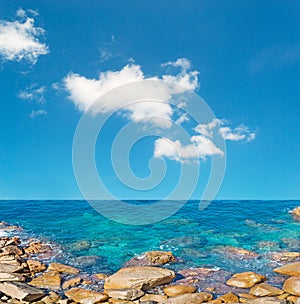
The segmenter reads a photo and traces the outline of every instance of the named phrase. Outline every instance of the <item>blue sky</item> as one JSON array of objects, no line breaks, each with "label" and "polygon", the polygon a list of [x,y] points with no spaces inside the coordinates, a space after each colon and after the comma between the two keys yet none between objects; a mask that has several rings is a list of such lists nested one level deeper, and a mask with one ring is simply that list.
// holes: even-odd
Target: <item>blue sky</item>
[{"label": "blue sky", "polygon": [[[203,98],[215,114],[219,126],[218,135],[226,144],[226,155],[221,155],[216,148],[207,152],[204,140],[211,140],[203,133],[209,129],[207,120],[200,130],[186,122],[180,124],[191,135],[190,142],[176,142],[177,138],[168,136],[168,127],[161,125],[162,121],[147,120],[148,111],[161,114],[166,122],[179,118],[172,111],[167,96],[159,109],[153,104],[147,112],[144,107],[129,109],[126,114],[113,116],[105,130],[106,134],[97,140],[96,161],[101,176],[107,187],[119,198],[162,198],[176,186],[180,165],[187,163],[191,166],[198,165],[190,146],[196,144],[204,179],[199,180],[193,199],[200,197],[210,169],[211,159],[225,157],[227,162],[225,176],[217,197],[221,199],[300,199],[300,162],[299,158],[300,138],[299,80],[300,76],[300,3],[295,1],[180,1],[152,1],[148,3],[141,1],[97,1],[47,2],[5,0],[0,3],[0,100],[2,107],[0,125],[0,199],[81,198],[72,167],[72,142],[79,120],[97,96],[123,84],[138,80],[144,83],[151,78],[156,80],[167,79],[173,85],[182,85],[187,93],[197,94]],[[149,173],[148,163],[151,158],[164,159],[168,167],[164,182],[152,191],[134,191],[118,182],[111,166],[109,148],[119,129],[130,122],[137,128],[162,130],[165,142],[156,137],[146,138],[133,147],[129,161],[134,173],[145,178]],[[105,110],[97,109],[98,114],[114,112],[118,107],[111,102]],[[168,84],[158,93],[174,95],[175,88]]]}]

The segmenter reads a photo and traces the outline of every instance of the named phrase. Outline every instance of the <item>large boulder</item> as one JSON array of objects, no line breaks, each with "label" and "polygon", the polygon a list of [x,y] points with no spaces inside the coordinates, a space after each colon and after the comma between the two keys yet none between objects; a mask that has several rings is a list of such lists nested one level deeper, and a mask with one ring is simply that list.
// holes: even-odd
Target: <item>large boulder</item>
[{"label": "large boulder", "polygon": [[295,263],[290,263],[278,268],[275,268],[273,271],[278,273],[290,276],[300,276],[300,262],[293,262]]},{"label": "large boulder", "polygon": [[14,282],[3,282],[5,283],[0,283],[0,292],[5,294],[6,295],[16,299],[25,301],[30,302],[36,301],[37,300],[43,297],[46,294],[41,290],[36,288],[28,285],[24,283]]},{"label": "large boulder", "polygon": [[192,293],[196,292],[196,287],[195,287],[191,285],[182,284],[180,285],[175,285],[169,286],[165,288],[164,287],[164,292],[167,296],[172,297],[174,297],[183,294],[188,293]]},{"label": "large boulder", "polygon": [[44,273],[44,274],[34,278],[31,282],[27,283],[29,284],[40,288],[44,288],[52,290],[59,290],[60,288],[61,282],[61,278],[59,275],[51,273]]},{"label": "large boulder", "polygon": [[79,269],[66,265],[58,263],[52,263],[48,266],[48,270],[51,271],[61,273],[65,273],[69,274],[76,275],[79,273]]},{"label": "large boulder", "polygon": [[233,287],[244,288],[250,288],[254,286],[256,284],[262,282],[266,280],[266,277],[262,275],[258,274],[254,272],[242,272],[244,273],[239,273],[235,274],[228,280],[227,280],[226,284]]},{"label": "large boulder", "polygon": [[202,292],[198,293],[194,293],[184,294],[174,297],[169,298],[162,303],[164,304],[198,304],[212,300],[213,296],[210,294],[205,292]]},{"label": "large boulder", "polygon": [[284,290],[289,293],[296,296],[300,296],[300,277],[291,277],[287,279],[284,284],[283,287]]},{"label": "large boulder", "polygon": [[84,289],[80,288],[73,288],[64,293],[68,298],[78,303],[84,304],[88,304],[101,303],[105,302],[108,300],[108,296],[106,294],[99,292]]},{"label": "large boulder", "polygon": [[139,255],[133,258],[126,263],[127,268],[128,267],[145,266],[158,266],[166,264],[175,261],[175,257],[173,256],[172,252],[162,251],[150,251],[140,255]]},{"label": "large boulder", "polygon": [[146,289],[160,285],[170,283],[175,277],[175,273],[172,271],[167,269],[145,266],[140,266],[136,267],[122,268],[114,274],[105,279],[104,289],[126,289],[130,288],[139,289]]},{"label": "large boulder", "polygon": [[250,293],[251,294],[255,296],[261,297],[265,297],[276,296],[280,295],[284,293],[284,291],[276,287],[274,287],[266,283],[261,283],[251,288]]}]

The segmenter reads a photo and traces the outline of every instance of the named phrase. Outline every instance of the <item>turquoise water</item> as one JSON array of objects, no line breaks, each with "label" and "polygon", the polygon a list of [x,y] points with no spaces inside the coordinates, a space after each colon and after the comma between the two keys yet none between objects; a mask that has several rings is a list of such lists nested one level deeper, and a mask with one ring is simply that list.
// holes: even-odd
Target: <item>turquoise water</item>
[{"label": "turquoise water", "polygon": [[[82,267],[88,272],[102,272],[111,273],[124,265],[125,261],[142,252],[153,250],[166,250],[171,251],[177,256],[179,261],[175,264],[168,266],[177,270],[189,267],[210,266],[216,266],[232,272],[250,270],[258,271],[268,274],[274,266],[269,256],[269,251],[300,251],[300,223],[294,221],[288,211],[300,205],[300,201],[213,201],[205,211],[199,211],[197,202],[188,202],[181,210],[171,217],[163,221],[151,225],[141,226],[129,226],[110,221],[99,214],[85,201],[0,201],[0,219],[13,224],[18,224],[24,228],[24,237],[32,235],[57,245],[64,253],[57,256],[57,260]],[[239,247],[254,251],[260,254],[259,258],[243,260],[231,255],[223,246]]]}]

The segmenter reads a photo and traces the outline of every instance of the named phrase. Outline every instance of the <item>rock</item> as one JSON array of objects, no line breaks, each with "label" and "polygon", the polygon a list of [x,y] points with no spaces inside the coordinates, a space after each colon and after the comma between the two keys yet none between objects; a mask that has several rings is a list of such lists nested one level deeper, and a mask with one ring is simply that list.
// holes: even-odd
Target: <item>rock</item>
[{"label": "rock", "polygon": [[79,277],[75,277],[77,278],[73,278],[68,280],[63,283],[62,288],[64,289],[68,289],[69,287],[73,287],[80,284],[82,281],[83,280]]},{"label": "rock", "polygon": [[51,252],[52,250],[50,246],[46,244],[42,244],[41,242],[33,241],[23,250],[27,253],[30,254],[39,254]]},{"label": "rock", "polygon": [[1,251],[0,256],[9,255],[14,255],[21,256],[23,254],[23,250],[18,247],[19,246],[13,245],[9,245],[7,246],[6,244],[6,246],[2,248],[2,253]]},{"label": "rock", "polygon": [[45,303],[46,304],[50,304],[55,303],[61,299],[59,295],[52,291],[50,291],[48,295],[42,298],[41,301]]},{"label": "rock", "polygon": [[31,282],[27,283],[29,284],[40,288],[44,288],[52,290],[59,290],[60,288],[61,282],[61,278],[59,275],[48,273],[44,273],[44,274],[34,278]]},{"label": "rock", "polygon": [[261,283],[251,288],[250,292],[249,293],[259,297],[263,297],[267,296],[268,297],[272,296],[276,296],[280,295],[284,293],[284,291],[278,288],[272,286],[266,283]]},{"label": "rock", "polygon": [[259,254],[253,251],[248,250],[243,248],[228,246],[219,246],[213,250],[215,251],[213,252],[217,252],[217,253],[226,255],[228,258],[233,259],[237,259],[235,258],[242,259],[247,259],[245,260],[257,258],[259,257]]},{"label": "rock", "polygon": [[291,277],[286,280],[283,286],[283,289],[287,292],[291,294],[296,296],[300,296],[300,277],[298,277],[294,276],[296,277]]},{"label": "rock", "polygon": [[172,297],[174,297],[183,294],[188,293],[192,293],[196,292],[196,287],[189,285],[171,285],[173,286],[169,286],[165,288],[164,287],[164,292],[167,296]]},{"label": "rock", "polygon": [[211,294],[203,292],[199,292],[201,293],[193,293],[180,295],[175,297],[169,298],[162,303],[164,304],[196,304],[210,301],[213,298]]},{"label": "rock", "polygon": [[61,273],[69,273],[67,274],[77,275],[79,273],[79,269],[66,265],[58,263],[52,263],[48,266],[48,270],[51,271]]},{"label": "rock", "polygon": [[0,275],[0,282],[15,281],[21,282],[26,280],[25,279],[23,275],[16,273],[11,273],[1,272]]},{"label": "rock", "polygon": [[158,266],[175,261],[175,257],[173,256],[172,252],[162,251],[150,251],[136,257],[135,257],[126,263],[127,268],[128,267],[145,266]]},{"label": "rock", "polygon": [[242,272],[244,273],[239,273],[235,274],[228,280],[227,280],[226,284],[230,286],[242,288],[250,288],[254,286],[256,284],[266,280],[266,277],[262,275],[258,274],[254,272]]},{"label": "rock", "polygon": [[131,289],[113,290],[109,290],[105,289],[104,292],[111,298],[125,300],[135,300],[143,296],[144,294],[145,293],[141,290],[137,289]]},{"label": "rock", "polygon": [[251,300],[246,303],[253,304],[289,304],[289,302],[287,300],[283,299],[279,299],[275,297],[262,297],[264,298],[259,298],[252,300]]},{"label": "rock", "polygon": [[137,266],[139,267],[123,268],[119,270],[119,271],[105,279],[104,289],[125,289],[129,288],[142,289],[147,289],[147,288],[169,283],[175,278],[175,273],[172,271],[167,269],[145,266]]},{"label": "rock", "polygon": [[94,280],[98,282],[103,280],[108,277],[108,275],[100,273],[96,274],[95,273],[92,277]]},{"label": "rock", "polygon": [[288,293],[284,293],[282,294],[277,296],[277,298],[282,299],[286,299],[291,295]]},{"label": "rock", "polygon": [[229,293],[225,294],[218,298],[219,299],[224,303],[237,303],[239,302],[239,298],[234,294],[232,293]]},{"label": "rock", "polygon": [[[296,296],[289,296],[286,298],[289,302],[290,301],[294,303],[298,304],[299,303],[300,304],[299,298],[300,300],[300,298]],[[298,300],[298,303],[297,302]]]},{"label": "rock", "polygon": [[164,295],[152,294],[146,294],[141,298],[140,299],[141,302],[151,301],[160,303],[161,302],[165,301],[167,298],[168,297]]},{"label": "rock", "polygon": [[87,250],[91,248],[91,243],[87,240],[81,240],[79,241],[78,241],[71,245],[71,248],[79,251]]},{"label": "rock", "polygon": [[9,264],[0,264],[0,272],[5,272],[12,273],[17,272],[22,270],[23,268],[22,266]]},{"label": "rock", "polygon": [[290,276],[300,276],[300,262],[293,262],[295,263],[290,263],[278,268],[275,268],[273,271],[278,273]]},{"label": "rock", "polygon": [[27,264],[30,271],[30,272],[34,273],[38,273],[44,271],[46,269],[46,265],[36,260],[27,260]]},{"label": "rock", "polygon": [[22,259],[17,256],[13,255],[3,255],[5,256],[0,256],[0,261],[1,265],[3,263],[5,264],[16,265],[20,266],[23,261]]},{"label": "rock", "polygon": [[300,257],[300,252],[276,252],[271,254],[271,258],[276,261],[279,262],[283,261],[287,261],[294,260]]},{"label": "rock", "polygon": [[5,283],[0,283],[0,291],[8,296],[9,296],[16,299],[25,301],[30,302],[32,302],[41,298],[46,294],[41,290],[23,283],[15,282],[3,282]]},{"label": "rock", "polygon": [[290,212],[290,213],[293,215],[294,219],[298,221],[299,219],[300,221],[300,206],[295,208]]},{"label": "rock", "polygon": [[108,296],[106,294],[99,292],[84,289],[80,288],[73,288],[64,293],[68,298],[74,301],[82,304],[86,304],[101,303],[105,302],[108,300]]}]

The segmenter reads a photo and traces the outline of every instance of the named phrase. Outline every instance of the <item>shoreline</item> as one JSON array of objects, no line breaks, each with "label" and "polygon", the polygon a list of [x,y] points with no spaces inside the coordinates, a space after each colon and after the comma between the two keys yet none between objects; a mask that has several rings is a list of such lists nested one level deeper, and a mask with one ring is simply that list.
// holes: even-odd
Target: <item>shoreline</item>
[{"label": "shoreline", "polygon": [[[216,304],[227,303],[246,303],[261,304],[265,303],[284,304],[300,304],[300,252],[277,252],[274,256],[278,267],[274,267],[277,280],[270,282],[265,274],[253,272],[232,273],[217,267],[186,268],[175,272],[169,268],[178,259],[171,252],[163,251],[150,251],[135,257],[124,263],[124,267],[114,273],[95,273],[89,274],[78,268],[56,262],[57,248],[34,239],[22,240],[22,227],[0,222],[0,298],[3,303],[13,303],[30,302],[43,304],[56,303],[64,304],[75,303],[91,304],[96,303],[116,303],[123,304],[136,303],[151,304],[155,303],[176,304],[187,304],[207,302]],[[226,248],[245,260],[258,258],[254,252],[240,248]],[[300,207],[291,212],[295,219],[299,221]]]}]

